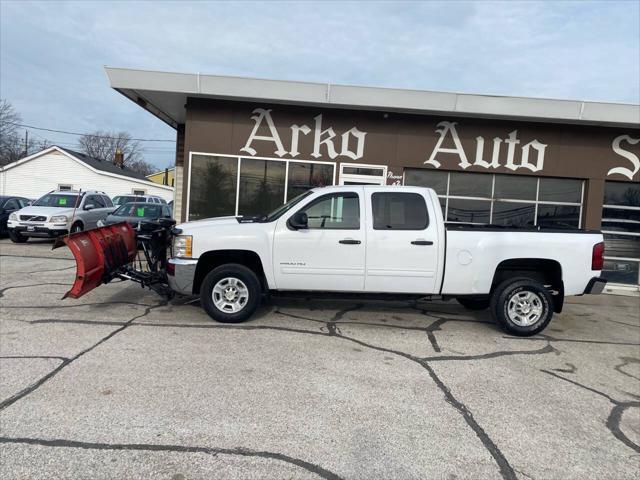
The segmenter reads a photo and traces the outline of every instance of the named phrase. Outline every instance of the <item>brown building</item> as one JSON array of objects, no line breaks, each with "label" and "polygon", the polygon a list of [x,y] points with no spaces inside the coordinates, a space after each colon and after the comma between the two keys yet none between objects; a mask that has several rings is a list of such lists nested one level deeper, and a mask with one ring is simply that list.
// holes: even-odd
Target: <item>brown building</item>
[{"label": "brown building", "polygon": [[640,106],[634,105],[446,93],[168,73],[106,68],[112,87],[177,130],[175,216],[182,221],[225,215],[263,215],[307,189],[330,184],[397,184],[430,186],[436,190],[447,222],[484,223],[512,226],[601,229],[607,241],[606,275],[624,291],[638,291],[640,259]]}]

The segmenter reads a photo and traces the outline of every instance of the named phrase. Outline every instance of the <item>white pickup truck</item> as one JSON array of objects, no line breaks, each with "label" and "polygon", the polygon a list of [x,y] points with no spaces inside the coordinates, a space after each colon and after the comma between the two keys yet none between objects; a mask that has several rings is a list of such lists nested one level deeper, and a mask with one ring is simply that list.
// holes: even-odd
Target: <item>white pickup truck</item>
[{"label": "white pickup truck", "polygon": [[545,328],[555,312],[561,312],[565,295],[578,295],[601,292],[606,282],[600,275],[603,263],[604,243],[600,232],[507,228],[467,225],[445,225],[436,193],[429,188],[350,185],[313,189],[298,196],[268,215],[260,218],[224,217],[183,223],[174,230],[173,256],[167,266],[168,283],[174,291],[188,295],[200,295],[203,307],[212,318],[220,322],[235,323],[248,319],[259,305],[262,297],[272,291],[352,292],[377,296],[387,294],[437,298],[456,298],[464,307],[476,310],[489,308],[496,321],[509,333],[524,336],[536,334]]}]

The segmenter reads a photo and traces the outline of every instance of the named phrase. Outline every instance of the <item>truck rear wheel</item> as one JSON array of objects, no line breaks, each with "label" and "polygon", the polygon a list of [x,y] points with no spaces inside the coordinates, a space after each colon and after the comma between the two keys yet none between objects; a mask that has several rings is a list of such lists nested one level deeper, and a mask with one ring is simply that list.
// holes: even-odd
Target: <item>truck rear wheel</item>
[{"label": "truck rear wheel", "polygon": [[9,236],[12,242],[15,243],[24,243],[28,241],[28,237],[22,235],[18,232],[12,229],[9,229]]},{"label": "truck rear wheel", "polygon": [[490,297],[459,297],[455,299],[466,309],[471,310],[484,310],[490,307]]},{"label": "truck rear wheel", "polygon": [[532,336],[544,330],[553,317],[553,301],[550,293],[541,283],[526,277],[519,277],[509,279],[498,285],[492,292],[490,310],[495,319],[506,332],[519,336]]},{"label": "truck rear wheel", "polygon": [[260,304],[261,294],[260,282],[255,273],[244,265],[236,264],[224,264],[210,271],[203,281],[200,291],[202,306],[212,319],[222,323],[239,323],[245,321],[253,314]]}]

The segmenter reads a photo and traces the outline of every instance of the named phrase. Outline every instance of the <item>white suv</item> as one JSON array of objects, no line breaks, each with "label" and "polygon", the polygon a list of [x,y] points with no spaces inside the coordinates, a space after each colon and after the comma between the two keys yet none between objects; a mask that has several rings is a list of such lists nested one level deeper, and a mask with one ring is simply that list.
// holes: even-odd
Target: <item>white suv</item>
[{"label": "white suv", "polygon": [[152,195],[132,195],[118,195],[113,198],[113,203],[115,207],[128,203],[148,203],[163,204],[167,204],[166,200],[161,197]]},{"label": "white suv", "polygon": [[104,192],[94,191],[81,192],[65,190],[66,191],[53,191],[36,200],[32,205],[19,210],[10,215],[7,224],[10,238],[15,243],[25,243],[29,237],[54,238],[64,234],[77,232],[97,227],[98,221],[106,218],[114,209],[112,201]]}]

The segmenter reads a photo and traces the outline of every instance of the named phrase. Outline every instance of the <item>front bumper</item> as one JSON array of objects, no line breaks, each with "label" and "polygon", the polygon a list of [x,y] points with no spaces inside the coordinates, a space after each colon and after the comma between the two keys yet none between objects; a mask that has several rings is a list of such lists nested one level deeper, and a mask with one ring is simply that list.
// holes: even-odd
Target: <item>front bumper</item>
[{"label": "front bumper", "polygon": [[171,289],[175,292],[184,295],[193,295],[193,286],[196,268],[198,260],[196,259],[172,258],[168,260],[167,275],[168,283]]},{"label": "front bumper", "polygon": [[66,223],[59,223],[59,224],[48,222],[42,222],[34,223],[11,221],[7,225],[9,229],[21,234],[22,236],[33,237],[55,238],[68,233],[68,227]]},{"label": "front bumper", "polygon": [[598,294],[602,293],[607,282],[607,280],[603,278],[599,277],[594,277],[590,279],[590,280],[585,289],[584,294]]}]

